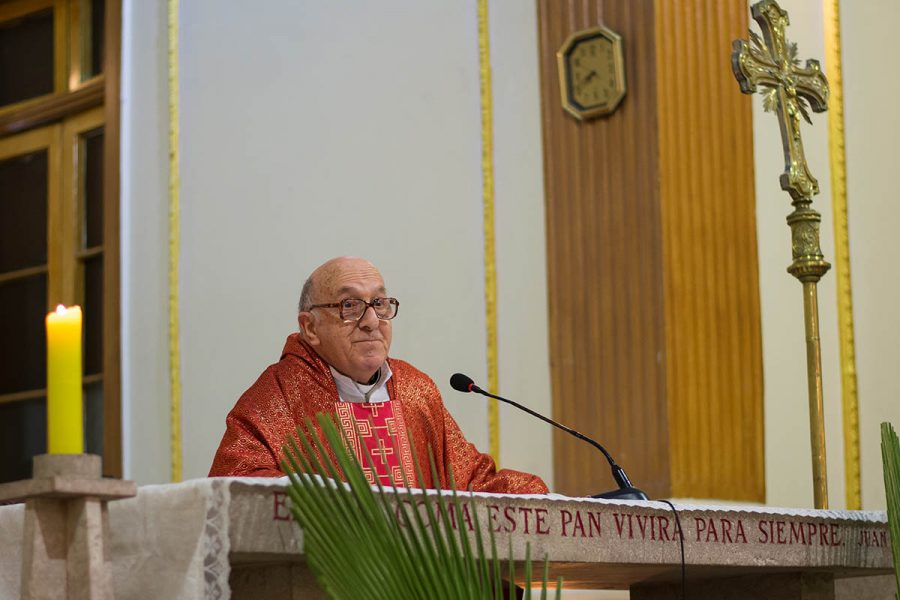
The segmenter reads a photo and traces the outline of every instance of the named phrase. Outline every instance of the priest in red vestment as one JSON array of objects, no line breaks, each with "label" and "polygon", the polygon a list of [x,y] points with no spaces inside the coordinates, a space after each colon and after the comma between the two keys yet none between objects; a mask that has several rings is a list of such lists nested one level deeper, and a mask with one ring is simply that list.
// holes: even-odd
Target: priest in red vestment
[{"label": "priest in red vestment", "polygon": [[[298,320],[300,331],[288,336],[279,362],[269,366],[237,403],[226,419],[226,430],[210,470],[210,476],[281,476],[282,445],[301,423],[321,412],[333,414],[348,437],[361,465],[366,448],[375,468],[364,467],[369,482],[417,482],[412,448],[422,463],[424,480],[417,483],[422,487],[450,488],[449,471],[451,467],[457,489],[505,493],[547,493],[547,486],[536,476],[507,469],[497,470],[491,456],[479,452],[465,437],[445,407],[437,387],[429,377],[406,362],[388,357],[392,333],[392,319],[396,316],[400,302],[388,296],[382,276],[372,263],[360,258],[344,257],[328,261],[310,274],[301,293]],[[428,464],[429,451],[434,454],[439,481],[433,481]]]}]

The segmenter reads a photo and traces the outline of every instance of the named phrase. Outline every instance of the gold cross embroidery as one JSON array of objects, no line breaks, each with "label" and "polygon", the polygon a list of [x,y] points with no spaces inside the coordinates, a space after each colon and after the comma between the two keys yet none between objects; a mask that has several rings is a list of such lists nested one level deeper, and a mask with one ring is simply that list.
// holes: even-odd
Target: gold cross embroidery
[{"label": "gold cross embroidery", "polygon": [[387,446],[382,438],[379,436],[376,441],[377,446],[371,450],[371,455],[375,458],[380,459],[383,466],[388,467],[387,456],[393,454],[394,452],[393,446]]}]

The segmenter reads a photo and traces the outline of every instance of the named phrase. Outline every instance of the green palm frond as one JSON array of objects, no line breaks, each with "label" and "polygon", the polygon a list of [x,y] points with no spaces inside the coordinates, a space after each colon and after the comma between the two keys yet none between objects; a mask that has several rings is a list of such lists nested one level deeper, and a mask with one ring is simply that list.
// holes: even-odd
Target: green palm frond
[{"label": "green palm frond", "polygon": [[[349,441],[329,415],[319,414],[316,418],[322,433],[321,437],[309,419],[285,447],[284,472],[288,473],[291,512],[303,531],[304,553],[321,586],[331,598],[373,599],[390,598],[504,599],[502,570],[493,529],[489,527],[489,549],[482,533],[477,507],[456,491],[451,468],[450,472],[451,494],[413,489],[410,481],[396,482],[387,490],[378,482],[377,491],[367,482],[361,466],[349,450]],[[531,598],[532,572],[530,546],[526,546],[525,575],[525,598]],[[540,599],[547,599],[549,563],[545,557]],[[516,580],[511,538],[507,580]],[[419,459],[412,448],[417,480],[424,481]],[[438,480],[434,457],[428,456],[434,482]],[[464,515],[472,519],[472,535],[465,524]],[[562,579],[556,585],[556,599],[561,597]],[[364,450],[364,461],[373,468],[371,457]],[[515,586],[509,585],[510,598],[514,598]]]},{"label": "green palm frond", "polygon": [[897,597],[900,598],[900,440],[890,423],[885,422],[881,424],[882,452],[884,475],[884,480],[887,503],[887,509],[892,551],[897,585]]}]

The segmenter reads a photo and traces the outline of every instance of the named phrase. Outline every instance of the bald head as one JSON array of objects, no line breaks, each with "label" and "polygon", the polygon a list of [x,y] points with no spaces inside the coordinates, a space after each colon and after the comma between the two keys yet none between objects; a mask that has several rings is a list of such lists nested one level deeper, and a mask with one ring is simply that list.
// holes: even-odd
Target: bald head
[{"label": "bald head", "polygon": [[364,275],[374,275],[383,282],[383,278],[377,268],[369,261],[361,257],[343,256],[330,259],[315,269],[305,281],[301,291],[298,306],[299,312],[309,311],[310,307],[315,304],[335,301],[329,297],[336,282],[345,276]]},{"label": "bald head", "polygon": [[379,270],[370,261],[357,257],[339,257],[330,260],[315,269],[305,282],[300,296],[298,322],[302,338],[329,364],[340,372],[362,383],[369,381],[385,361],[389,350],[392,334],[391,321],[379,319],[372,307],[366,307],[359,320],[343,321],[340,310],[335,306],[320,306],[336,304],[348,299],[359,299],[369,303],[376,298],[384,298],[386,294],[385,284]]}]

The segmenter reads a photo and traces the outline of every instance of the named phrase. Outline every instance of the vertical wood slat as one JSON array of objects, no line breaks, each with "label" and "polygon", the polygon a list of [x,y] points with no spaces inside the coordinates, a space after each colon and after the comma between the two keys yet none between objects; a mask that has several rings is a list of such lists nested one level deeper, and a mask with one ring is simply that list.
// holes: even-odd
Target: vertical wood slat
[{"label": "vertical wood slat", "polygon": [[50,142],[48,146],[48,288],[48,300],[47,307],[48,311],[55,309],[57,305],[63,301],[63,292],[61,283],[64,266],[64,253],[62,236],[63,218],[62,202],[64,202],[62,184],[62,159],[60,150],[62,142],[62,125],[56,124],[43,129],[50,134]]},{"label": "vertical wood slat", "polygon": [[660,197],[663,243],[663,266],[667,356],[666,373],[670,426],[672,494],[676,496],[709,497],[761,501],[765,500],[762,398],[762,373],[751,110],[749,98],[737,93],[729,61],[730,41],[746,35],[749,14],[743,1],[687,0],[677,3],[657,2],[656,21],[658,97]]},{"label": "vertical wood slat", "polygon": [[103,356],[104,438],[103,475],[109,477],[123,477],[122,442],[120,339],[120,242],[119,232],[120,212],[120,101],[121,67],[121,31],[122,11],[121,0],[105,0],[104,27],[105,31],[103,72],[105,79],[104,102],[103,209],[103,244],[104,248],[103,289],[104,320],[103,327]]},{"label": "vertical wood slat", "polygon": [[[656,126],[654,52],[652,0],[601,0],[563,5],[552,0],[541,0],[539,4],[549,296],[551,363],[554,417],[603,442],[632,475],[652,495],[664,495],[669,486],[664,378],[655,364],[664,351]],[[619,110],[609,118],[580,123],[563,113],[558,92],[555,52],[572,31],[592,26],[600,19],[623,36],[628,92]],[[614,488],[607,466],[596,451],[567,436],[554,433],[555,488],[562,493],[581,494]]]},{"label": "vertical wood slat", "polygon": [[67,91],[68,75],[68,21],[69,17],[67,0],[54,0],[54,93],[59,94]]},{"label": "vertical wood slat", "polygon": [[66,70],[67,81],[66,90],[73,90],[78,88],[81,82],[82,62],[82,58],[83,54],[82,49],[83,42],[82,27],[83,17],[81,13],[84,6],[82,0],[68,0],[68,16],[67,14],[68,23],[67,27],[68,49],[67,53],[68,59],[68,66]]},{"label": "vertical wood slat", "polygon": [[[555,417],[602,441],[641,487],[652,496],[680,496],[764,500],[762,429],[762,382],[750,101],[734,92],[729,63],[730,42],[747,30],[746,6],[740,1],[688,0],[678,3],[643,0],[599,0],[563,3],[539,0],[539,12],[552,391]],[[623,35],[628,92],[619,110],[607,118],[581,123],[564,114],[559,101],[555,53],[568,34],[601,23]],[[594,451],[561,434],[554,436],[555,487],[562,493],[583,494],[613,488],[608,468]]]}]

